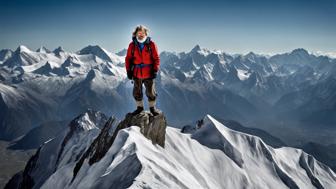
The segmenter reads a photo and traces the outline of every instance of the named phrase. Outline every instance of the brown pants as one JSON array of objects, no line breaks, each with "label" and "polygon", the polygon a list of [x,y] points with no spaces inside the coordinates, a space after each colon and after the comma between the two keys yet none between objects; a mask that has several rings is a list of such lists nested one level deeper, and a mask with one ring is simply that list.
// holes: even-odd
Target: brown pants
[{"label": "brown pants", "polygon": [[155,84],[154,79],[142,79],[134,78],[134,85],[133,92],[133,96],[136,102],[137,106],[142,106],[143,108],[143,95],[142,84],[144,84],[146,89],[146,95],[148,99],[149,108],[150,107],[154,107],[155,105],[156,98],[157,94],[155,88]]}]

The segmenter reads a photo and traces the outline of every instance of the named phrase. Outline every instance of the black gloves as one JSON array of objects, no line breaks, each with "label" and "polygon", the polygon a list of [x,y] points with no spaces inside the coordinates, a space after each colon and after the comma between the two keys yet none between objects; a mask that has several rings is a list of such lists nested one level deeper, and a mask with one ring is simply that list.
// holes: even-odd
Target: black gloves
[{"label": "black gloves", "polygon": [[127,71],[127,75],[128,79],[132,80],[133,78],[133,72],[131,71]]},{"label": "black gloves", "polygon": [[[127,75],[128,79],[132,80],[133,78],[133,72],[131,71],[127,71]],[[153,70],[151,72],[152,79],[155,79],[157,76],[157,71]]]},{"label": "black gloves", "polygon": [[157,71],[153,70],[152,73],[152,79],[155,79],[157,76]]}]

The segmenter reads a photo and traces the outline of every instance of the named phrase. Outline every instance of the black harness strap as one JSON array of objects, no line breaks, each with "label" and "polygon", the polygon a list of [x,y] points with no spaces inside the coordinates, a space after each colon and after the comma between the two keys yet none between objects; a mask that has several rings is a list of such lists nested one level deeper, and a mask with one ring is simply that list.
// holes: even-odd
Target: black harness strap
[{"label": "black harness strap", "polygon": [[134,54],[135,48],[135,44],[133,41],[133,47],[131,51],[131,56],[132,54],[131,59],[131,70],[133,73],[134,65]]},{"label": "black harness strap", "polygon": [[148,51],[149,51],[152,62],[151,67],[152,71],[154,68],[154,59],[152,53],[152,48],[150,46],[150,41],[147,45]]}]

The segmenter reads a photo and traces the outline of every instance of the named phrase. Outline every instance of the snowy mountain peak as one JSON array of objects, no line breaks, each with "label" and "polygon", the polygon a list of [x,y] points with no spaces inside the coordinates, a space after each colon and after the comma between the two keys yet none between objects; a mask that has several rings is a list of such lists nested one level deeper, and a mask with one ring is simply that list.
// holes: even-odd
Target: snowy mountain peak
[{"label": "snowy mountain peak", "polygon": [[127,50],[125,47],[124,49],[123,49],[117,53],[116,54],[116,55],[121,56],[126,56]]},{"label": "snowy mountain peak", "polygon": [[51,51],[45,47],[43,46],[42,46],[36,50],[36,52],[45,53],[51,53]]},{"label": "snowy mountain peak", "polygon": [[39,62],[42,58],[42,57],[38,55],[39,54],[33,51],[32,51],[25,46],[24,45],[20,45],[15,51],[4,63],[4,65],[6,65],[9,67],[14,68],[17,66],[23,66],[32,65]]},{"label": "snowy mountain peak", "polygon": [[190,52],[197,52],[201,50],[200,44],[199,46],[198,44],[196,45],[192,48]]},{"label": "snowy mountain peak", "polygon": [[[335,187],[336,183],[336,175],[332,170],[316,160],[310,155],[305,153],[300,149],[286,147],[275,149],[267,145],[259,137],[232,130],[226,127],[211,116],[207,114],[202,121],[201,125],[197,131],[191,135],[193,139],[195,139],[203,145],[213,149],[217,149],[221,151],[237,166],[246,171],[254,169],[257,170],[260,175],[256,176],[266,180],[267,174],[271,171],[277,178],[265,182],[270,184],[275,182],[280,183],[279,188],[306,188],[310,187],[323,188]],[[246,178],[242,177],[243,180],[247,180],[248,185],[252,184],[254,186],[261,184],[253,181],[253,173],[250,172]],[[252,161],[262,162],[260,161],[266,161],[266,167],[260,167]],[[332,180],[332,184],[324,180],[326,177]],[[296,163],[296,167],[289,166]],[[311,170],[319,170],[315,172]],[[264,188],[260,186],[256,188]],[[240,187],[232,187],[235,188],[242,188]]]},{"label": "snowy mountain peak", "polygon": [[53,69],[49,61],[47,61],[44,65],[37,69],[32,72],[38,74],[43,75],[49,75],[49,74],[52,70]]},{"label": "snowy mountain peak", "polygon": [[89,54],[98,55],[102,53],[105,53],[106,52],[105,49],[104,49],[98,45],[89,45],[85,47],[84,48],[77,52],[77,54]]},{"label": "snowy mountain peak", "polygon": [[31,50],[27,47],[23,45],[20,45],[15,51],[16,53],[25,52],[30,52]]},{"label": "snowy mountain peak", "polygon": [[10,49],[1,49],[0,51],[0,55],[5,54],[12,53],[14,52]]},{"label": "snowy mountain peak", "polygon": [[206,56],[212,53],[218,54],[219,51],[218,50],[216,51],[212,51],[208,49],[204,48],[203,48],[199,45],[197,44],[195,47],[194,46],[190,52],[191,55],[196,54],[204,56]]},{"label": "snowy mountain peak", "polygon": [[80,63],[79,59],[75,56],[69,56],[64,62],[62,65],[63,68],[72,66],[76,67],[80,67]]},{"label": "snowy mountain peak", "polygon": [[88,54],[94,52],[100,51],[104,51],[104,49],[98,45],[89,45],[85,47],[79,51],[79,54]]},{"label": "snowy mountain peak", "polygon": [[13,52],[11,49],[3,49],[1,50],[0,51],[0,61],[5,61],[12,56]]},{"label": "snowy mountain peak", "polygon": [[254,54],[256,53],[250,52],[244,56],[250,58],[254,58],[258,55]]},{"label": "snowy mountain peak", "polygon": [[290,53],[294,55],[295,54],[300,55],[309,56],[309,52],[303,48],[299,48],[295,49]]},{"label": "snowy mountain peak", "polygon": [[93,129],[97,129],[97,128],[90,119],[90,118],[87,113],[83,113],[85,114],[81,115],[76,119],[75,120],[75,124],[70,124],[70,127],[74,127],[76,129],[87,131]]},{"label": "snowy mountain peak", "polygon": [[91,54],[96,56],[104,60],[106,60],[112,62],[111,56],[109,52],[103,48],[97,45],[90,45],[86,47],[85,47],[78,52],[77,53],[81,55],[87,54]]},{"label": "snowy mountain peak", "polygon": [[56,54],[60,54],[61,52],[65,52],[63,48],[63,47],[60,46],[52,51]]},{"label": "snowy mountain peak", "polygon": [[[240,133],[237,131],[235,131],[227,127],[218,121],[213,117],[211,115],[207,114],[203,119],[199,120],[197,127],[198,128],[194,134],[193,133],[193,138],[197,138],[200,140],[204,140],[207,142],[206,146],[211,146],[218,143],[223,143],[225,139],[225,143],[235,143],[235,141],[231,141],[231,140],[236,137],[229,136],[232,135],[248,135],[244,133]],[[218,136],[219,137],[223,139],[221,142],[219,141],[215,141],[216,138],[219,139]],[[209,140],[209,137],[215,139],[213,140]],[[210,134],[214,137],[210,137],[209,133]],[[212,145],[211,142],[216,142]],[[208,135],[205,138],[204,135]],[[225,145],[227,146],[229,144],[224,144]]]},{"label": "snowy mountain peak", "polygon": [[98,129],[98,126],[103,124],[107,119],[107,118],[102,112],[96,111],[93,110],[89,108],[83,113],[76,117],[69,126],[76,130],[80,130],[87,131],[93,129]]}]

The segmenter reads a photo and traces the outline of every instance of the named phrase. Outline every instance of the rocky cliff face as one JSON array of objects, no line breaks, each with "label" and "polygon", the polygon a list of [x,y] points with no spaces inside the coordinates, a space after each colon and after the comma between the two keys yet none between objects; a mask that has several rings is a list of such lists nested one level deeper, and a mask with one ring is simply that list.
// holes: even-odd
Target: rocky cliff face
[{"label": "rocky cliff face", "polygon": [[[73,180],[74,180],[85,159],[88,159],[89,166],[97,162],[103,158],[113,144],[116,138],[119,131],[123,129],[127,128],[131,126],[136,126],[140,127],[141,133],[147,138],[151,140],[153,144],[157,144],[164,147],[165,137],[165,130],[167,126],[166,118],[162,113],[156,116],[152,116],[152,114],[148,112],[143,112],[137,115],[133,115],[130,113],[127,114],[124,120],[119,123],[114,129],[113,126],[115,119],[111,117],[106,123],[104,127],[98,137],[94,141],[88,149],[77,163],[74,169],[73,174]],[[112,128],[112,135],[109,134]]]}]

